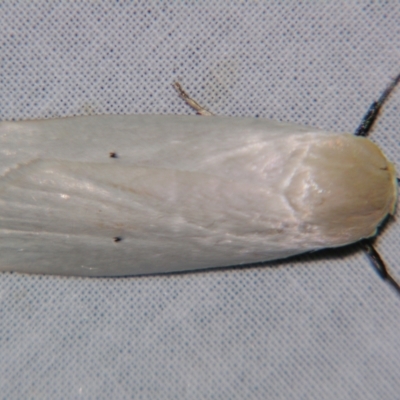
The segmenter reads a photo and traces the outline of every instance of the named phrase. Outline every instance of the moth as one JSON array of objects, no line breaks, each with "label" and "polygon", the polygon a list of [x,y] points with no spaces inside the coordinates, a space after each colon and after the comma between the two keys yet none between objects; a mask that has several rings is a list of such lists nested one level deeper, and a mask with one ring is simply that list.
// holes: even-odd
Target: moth
[{"label": "moth", "polygon": [[92,116],[0,123],[0,271],[87,276],[118,276],[174,272],[246,264],[278,259],[329,247],[337,247],[360,241],[381,275],[400,291],[399,286],[388,272],[370,240],[388,216],[394,213],[397,200],[397,181],[395,167],[375,144],[366,138],[383,104],[400,80],[400,73],[371,106],[354,135],[333,133],[310,127],[257,118],[238,118],[214,116],[188,96],[179,84],[174,84],[180,96],[202,116],[162,115]]}]

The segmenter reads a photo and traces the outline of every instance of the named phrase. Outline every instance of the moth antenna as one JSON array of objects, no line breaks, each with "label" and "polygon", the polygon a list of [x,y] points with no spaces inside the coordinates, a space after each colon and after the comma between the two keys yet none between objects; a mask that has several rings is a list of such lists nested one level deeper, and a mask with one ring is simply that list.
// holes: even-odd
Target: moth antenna
[{"label": "moth antenna", "polygon": [[373,102],[364,116],[359,126],[356,130],[354,135],[358,136],[362,136],[366,137],[369,133],[383,105],[390,95],[396,86],[400,81],[400,74],[398,74],[394,80],[390,83],[381,95],[378,100]]},{"label": "moth antenna", "polygon": [[[367,137],[377,118],[382,107],[400,81],[400,72],[386,88],[381,95],[378,100],[373,102],[364,116],[359,126],[353,135]],[[371,239],[366,239],[361,241],[362,248],[367,255],[371,263],[381,278],[391,284],[400,296],[400,285],[389,272],[381,257],[373,245]],[[400,178],[397,178],[397,183],[400,184]]]},{"label": "moth antenna", "polygon": [[361,241],[362,247],[374,267],[381,278],[389,283],[397,292],[400,296],[400,285],[390,273],[381,257],[377,251],[374,247],[371,239],[365,239]]}]

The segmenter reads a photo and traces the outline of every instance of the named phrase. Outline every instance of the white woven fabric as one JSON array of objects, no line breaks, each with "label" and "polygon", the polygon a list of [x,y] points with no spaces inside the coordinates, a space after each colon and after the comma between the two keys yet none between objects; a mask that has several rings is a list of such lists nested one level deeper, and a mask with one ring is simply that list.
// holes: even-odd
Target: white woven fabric
[{"label": "white woven fabric", "polygon": [[[328,399],[398,399],[400,395],[400,297],[380,280],[361,251],[347,249],[314,254],[271,265],[174,275],[116,279],[88,279],[0,274],[0,399]],[[336,131],[354,131],[370,104],[400,70],[400,2],[375,3],[367,1],[305,2],[296,1],[248,2],[211,0],[194,2],[168,1],[3,1],[0,5],[0,120],[53,117],[88,114],[173,113],[192,114],[171,86],[177,78],[194,98],[217,114],[266,117],[307,124]],[[388,103],[371,137],[400,168],[400,87]],[[388,223],[376,246],[396,276],[400,280],[400,223]]]}]

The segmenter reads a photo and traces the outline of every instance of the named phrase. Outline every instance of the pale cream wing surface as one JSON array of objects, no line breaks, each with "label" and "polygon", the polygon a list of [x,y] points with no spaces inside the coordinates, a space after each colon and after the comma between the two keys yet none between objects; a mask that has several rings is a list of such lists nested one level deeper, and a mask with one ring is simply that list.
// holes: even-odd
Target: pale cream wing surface
[{"label": "pale cream wing surface", "polygon": [[[275,259],[319,248],[342,245],[374,234],[376,227],[394,207],[396,196],[394,169],[376,146],[367,140],[345,135],[330,134],[309,128],[257,119],[210,118],[167,116],[132,116],[126,117],[104,116],[0,124],[1,155],[0,202],[0,270],[95,276],[158,273],[225,266]],[[118,159],[108,158],[109,151],[117,152]],[[114,242],[113,237],[123,238],[121,242]]]}]

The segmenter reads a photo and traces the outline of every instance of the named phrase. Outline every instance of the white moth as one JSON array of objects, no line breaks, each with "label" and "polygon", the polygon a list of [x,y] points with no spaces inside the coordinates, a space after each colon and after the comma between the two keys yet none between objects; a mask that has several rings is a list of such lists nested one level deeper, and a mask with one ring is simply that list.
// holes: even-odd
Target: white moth
[{"label": "white moth", "polygon": [[114,276],[159,273],[236,265],[278,259],[313,250],[341,246],[373,236],[384,219],[394,212],[397,198],[397,183],[395,169],[379,148],[368,139],[347,134],[330,133],[313,128],[263,119],[218,117],[137,115],[114,116],[67,117],[48,121],[0,122],[0,271],[95,276]]}]

